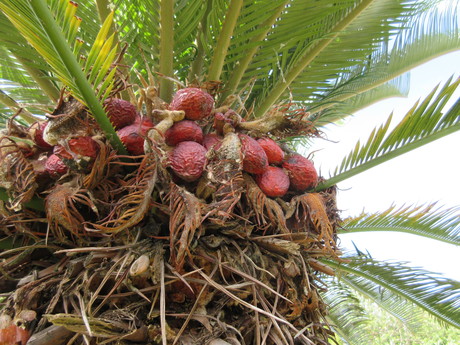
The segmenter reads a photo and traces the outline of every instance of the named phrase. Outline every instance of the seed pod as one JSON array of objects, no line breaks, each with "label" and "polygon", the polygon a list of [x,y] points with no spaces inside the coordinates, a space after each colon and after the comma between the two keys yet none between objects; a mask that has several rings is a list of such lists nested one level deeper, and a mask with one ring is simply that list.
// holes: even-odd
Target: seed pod
[{"label": "seed pod", "polygon": [[177,122],[170,128],[165,132],[165,141],[167,145],[171,146],[175,146],[179,143],[185,141],[194,141],[201,144],[203,140],[203,132],[201,128],[194,121],[186,120],[182,120],[184,121]]},{"label": "seed pod", "polygon": [[118,136],[125,146],[128,152],[134,155],[140,155],[144,154],[144,145],[145,137],[149,129],[154,127],[154,124],[147,118],[138,118],[133,124],[125,127],[117,131]]},{"label": "seed pod", "polygon": [[249,173],[256,174],[262,174],[268,167],[268,159],[266,153],[256,140],[249,136],[244,134],[238,134],[241,141],[241,148],[243,156],[243,170]]},{"label": "seed pod", "polygon": [[54,154],[53,154],[48,157],[48,158],[45,164],[45,169],[49,174],[51,176],[55,178],[60,176],[64,174],[68,171],[68,167],[66,166],[64,162],[58,155]]},{"label": "seed pod", "polygon": [[284,161],[282,165],[287,171],[290,179],[290,183],[291,189],[298,191],[304,191],[315,186],[318,180],[318,176],[315,168],[312,162],[306,158],[298,154],[295,154],[290,156]]},{"label": "seed pod", "polygon": [[273,164],[278,165],[282,164],[282,163],[284,159],[284,153],[283,151],[277,143],[273,140],[269,138],[261,138],[256,141],[260,144],[264,150],[267,156],[269,164]]},{"label": "seed pod", "polygon": [[169,107],[170,110],[183,110],[185,113],[185,118],[191,120],[199,120],[205,118],[210,115],[213,109],[214,105],[214,100],[212,96],[206,92],[200,89],[196,88],[183,88],[185,89],[178,90],[174,96]]},{"label": "seed pod", "polygon": [[290,183],[289,178],[282,168],[277,167],[269,166],[266,171],[262,174],[256,176],[256,182],[259,187],[267,196],[272,197],[280,197],[284,196],[287,192],[289,188]]},{"label": "seed pod", "polygon": [[188,182],[194,181],[200,178],[204,170],[206,162],[206,149],[201,145],[192,141],[185,141],[178,144],[170,154],[169,157],[169,163],[175,175]]},{"label": "seed pod", "polygon": [[130,276],[138,276],[147,273],[150,266],[150,259],[148,255],[144,254],[143,254],[133,262],[130,268],[129,272]]},{"label": "seed pod", "polygon": [[129,102],[121,99],[113,98],[109,98],[104,102],[105,110],[109,119],[113,125],[116,130],[120,129],[133,123],[137,116],[137,111],[135,106]]},{"label": "seed pod", "polygon": [[49,144],[44,140],[43,135],[44,130],[46,127],[48,123],[47,121],[43,122],[37,122],[33,124],[30,128],[30,132],[29,132],[32,138],[36,145],[43,149],[47,150],[52,148],[53,146]]},{"label": "seed pod", "polygon": [[215,133],[207,133],[203,138],[203,145],[208,151],[212,148],[214,148],[214,150],[218,150],[221,145],[223,139]]},{"label": "seed pod", "polygon": [[96,158],[99,152],[99,146],[95,140],[88,136],[84,137],[80,137],[69,140],[69,147],[71,151],[79,155],[94,158]]}]

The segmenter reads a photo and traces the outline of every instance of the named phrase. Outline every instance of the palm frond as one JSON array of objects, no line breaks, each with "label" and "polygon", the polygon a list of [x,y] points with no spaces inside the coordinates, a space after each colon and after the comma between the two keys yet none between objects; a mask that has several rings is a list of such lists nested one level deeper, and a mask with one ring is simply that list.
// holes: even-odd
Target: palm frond
[{"label": "palm frond", "polygon": [[[451,1],[441,9],[435,6],[428,11],[422,11],[412,18],[399,32],[397,37],[389,42],[383,42],[379,49],[369,55],[367,63],[355,66],[346,73],[341,73],[340,77],[323,98],[318,100],[310,110],[319,111],[329,108],[336,102],[341,102],[354,97],[385,83],[421,64],[437,56],[459,49],[460,43],[458,12],[458,1]],[[325,114],[329,122],[336,118],[330,118]],[[348,115],[344,113],[342,117]]]},{"label": "palm frond", "polygon": [[328,37],[328,33],[331,29],[331,23],[334,18],[338,18],[343,15],[347,8],[352,8],[356,2],[352,0],[348,1],[344,1],[339,4],[333,1],[328,0],[322,1],[321,6],[317,6],[316,1],[309,1],[293,0],[283,9],[282,13],[268,33],[256,55],[252,58],[240,81],[239,88],[242,88],[253,80],[257,80],[253,88],[253,94],[249,102],[252,104],[256,98],[266,97],[268,91],[273,88],[275,83],[284,81],[286,72],[293,56],[301,49],[306,47],[315,45],[322,37]]},{"label": "palm frond", "polygon": [[[160,48],[159,73],[167,77],[172,78],[174,73],[173,56],[174,58],[174,0],[162,0],[160,3]],[[173,88],[172,80],[163,77],[160,82],[160,97],[168,102],[171,100]]]},{"label": "palm frond", "polygon": [[[0,71],[0,91],[1,95],[0,100],[0,104],[6,106],[2,110],[6,116],[10,117],[15,114],[21,109],[21,113],[20,117],[32,121],[35,115],[44,115],[46,107],[50,100],[43,92],[41,88],[34,84],[33,79],[23,71],[19,69],[13,69],[4,77]],[[16,63],[16,61],[13,57],[10,62]],[[11,77],[13,79],[8,79],[7,77]],[[2,52],[0,48],[0,56]]]},{"label": "palm frond", "polygon": [[59,96],[59,90],[52,79],[50,67],[36,51],[28,44],[26,40],[11,22],[7,18],[4,14],[0,12],[0,72],[1,78],[6,79],[24,85],[31,85],[32,80],[40,87],[42,95],[47,95],[49,100],[56,101]]},{"label": "palm frond", "polygon": [[10,97],[4,92],[0,89],[0,104],[2,104],[6,106],[16,113],[20,114],[19,115],[25,122],[30,124],[36,122],[37,120],[32,113],[31,113],[23,107],[17,103],[14,99]]},{"label": "palm frond", "polygon": [[333,101],[329,101],[325,98],[322,104],[325,108],[315,115],[315,123],[317,127],[321,127],[325,125],[339,120],[351,115],[358,111],[379,101],[392,97],[406,97],[409,91],[410,81],[410,74],[406,73],[393,79],[390,81],[375,87],[367,91],[358,94],[339,102]]},{"label": "palm frond", "polygon": [[[324,90],[330,80],[336,79],[338,75],[357,65],[366,63],[366,58],[378,48],[380,42],[388,40],[392,32],[414,15],[415,1],[402,1],[396,5],[392,0],[379,1],[342,2],[338,5],[332,7],[337,10],[324,17],[315,18],[311,21],[314,35],[281,56],[279,69],[284,74],[277,77],[268,87],[268,91],[256,108],[255,112],[256,116],[263,114],[288,91],[292,93],[296,99],[314,99],[315,94]],[[338,58],[337,51],[341,52]]]},{"label": "palm frond", "polygon": [[325,303],[329,306],[327,318],[333,329],[348,345],[372,344],[371,336],[366,328],[367,323],[369,320],[368,316],[355,292],[350,287],[335,279],[324,279],[328,287],[326,292],[321,293]]},{"label": "palm frond", "polygon": [[[137,0],[114,0],[113,4],[115,8],[115,21],[118,34],[118,38],[126,47],[126,52],[124,56],[124,63],[132,67],[131,72],[133,77],[137,77],[135,74],[134,69],[139,71],[144,77],[147,77],[147,70],[152,69],[157,72],[159,71],[160,41],[160,1],[156,0],[149,1]],[[145,60],[149,62],[149,66],[145,66],[144,62]]]},{"label": "palm frond", "polygon": [[[224,30],[220,33],[221,40],[227,40],[227,50],[225,56],[219,53],[219,48],[214,49],[213,56],[220,56],[220,68],[224,70],[220,80],[226,84],[225,87],[226,94],[234,92],[254,55],[260,46],[264,44],[264,40],[272,27],[287,4],[287,0],[265,1],[245,1],[241,2],[241,7],[237,13],[235,8],[228,8],[228,14],[233,15],[234,25],[232,29],[233,34],[228,29]],[[211,68],[216,65],[214,57],[210,62],[211,64],[209,77],[213,80],[213,72]],[[229,35],[232,34],[231,40]]]},{"label": "palm frond", "polygon": [[369,214],[363,213],[356,217],[350,217],[344,220],[342,224],[343,228],[343,233],[378,231],[389,231],[404,232],[429,238],[456,245],[460,245],[460,215],[459,208],[452,208],[446,209],[436,208],[434,203],[426,206],[406,206],[400,207],[392,206],[388,209],[382,212]]},{"label": "palm frond", "polygon": [[0,48],[0,60],[2,63],[0,71],[0,79],[7,80],[12,82],[17,83],[22,86],[29,86],[33,84],[33,82],[30,76],[24,72],[21,65],[13,55],[2,45]]},{"label": "palm frond", "polygon": [[[106,115],[99,98],[113,86],[113,72],[108,73],[114,59],[115,48],[110,47],[111,39],[106,36],[111,23],[111,18],[108,18],[101,29],[100,33],[95,42],[95,46],[101,47],[100,51],[90,51],[85,71],[93,70],[88,79],[84,73],[80,64],[72,49],[77,44],[76,39],[69,43],[66,38],[72,39],[79,25],[79,21],[74,21],[73,5],[64,1],[55,4],[51,9],[62,11],[61,5],[66,9],[63,15],[58,14],[54,17],[44,0],[39,0],[31,2],[22,0],[18,1],[6,0],[0,4],[0,8],[26,39],[43,57],[63,84],[69,89],[72,95],[87,106],[115,148],[121,152],[126,152],[116,133]],[[96,82],[102,81],[100,77],[105,78],[104,84],[91,85],[91,81]],[[63,27],[68,29],[64,32],[62,31]],[[59,27],[58,22],[63,26]]]},{"label": "palm frond", "polygon": [[[209,11],[209,1],[187,1],[183,0],[177,2],[175,10],[175,17],[176,19],[174,31],[175,53],[175,60],[176,78],[186,83],[187,79],[192,79],[202,74],[201,69],[204,56],[203,45],[203,40],[202,36],[206,29],[205,17]],[[192,71],[195,60],[199,60],[197,70],[193,72]]]},{"label": "palm frond", "polygon": [[426,311],[444,323],[460,328],[460,282],[445,278],[418,268],[411,267],[399,262],[383,262],[364,256],[349,257],[350,261],[339,263],[329,260],[322,260],[327,264],[336,269],[337,276],[341,277],[342,281],[348,285],[353,284],[353,288],[364,292],[375,301],[387,306],[387,309],[392,311],[393,315],[397,315],[409,320],[413,311],[400,301],[406,301],[415,305]]},{"label": "palm frond", "polygon": [[438,86],[424,99],[414,105],[395,128],[390,132],[391,115],[385,124],[373,130],[366,143],[362,144],[358,141],[351,153],[343,159],[341,165],[335,169],[334,176],[318,187],[318,189],[326,188],[395,157],[403,154],[456,131],[460,129],[460,100],[456,101],[448,110],[444,111],[446,104],[460,85],[460,78],[453,82],[451,77],[444,86],[438,92]]},{"label": "palm frond", "polygon": [[227,95],[234,93],[239,85],[244,74],[259,49],[265,42],[267,35],[278,19],[288,3],[288,0],[268,0],[266,1],[251,2],[243,7],[239,22],[240,24],[236,27],[234,37],[232,41],[227,55],[225,67],[225,74],[222,79],[227,81],[222,99],[225,99]]}]

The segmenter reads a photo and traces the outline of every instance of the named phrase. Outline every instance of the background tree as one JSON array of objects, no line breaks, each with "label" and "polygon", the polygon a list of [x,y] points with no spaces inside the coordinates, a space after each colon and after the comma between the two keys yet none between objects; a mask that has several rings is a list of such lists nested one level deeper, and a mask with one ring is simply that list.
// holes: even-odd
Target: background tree
[{"label": "background tree", "polygon": [[[435,1],[359,0],[341,1],[278,0],[186,1],[82,1],[78,3],[56,0],[0,0],[0,39],[2,120],[8,129],[8,142],[31,142],[13,132],[15,128],[32,124],[43,114],[68,112],[73,99],[84,105],[100,127],[108,141],[103,143],[122,154],[126,152],[105,113],[103,102],[107,97],[116,95],[137,103],[147,114],[161,100],[169,103],[178,87],[197,84],[215,96],[217,106],[230,106],[260,130],[261,123],[277,123],[267,131],[293,147],[301,144],[307,148],[326,124],[338,121],[379,99],[406,94],[408,85],[405,72],[426,61],[459,48],[457,2],[448,2],[443,11],[437,9]],[[182,327],[174,328],[165,312],[165,270],[189,284],[196,279],[249,309],[255,330],[241,335],[223,332],[206,340],[281,344],[299,342],[307,344],[329,342],[328,329],[332,329],[350,343],[365,344],[364,315],[357,294],[370,298],[408,324],[419,309],[429,312],[445,324],[460,328],[457,302],[460,288],[457,282],[397,263],[380,262],[360,253],[341,259],[336,258],[337,248],[333,248],[334,254],[321,255],[321,263],[308,251],[305,279],[314,278],[308,291],[320,291],[328,307],[328,316],[320,306],[307,311],[312,295],[299,307],[315,325],[285,322],[294,307],[276,311],[278,286],[271,286],[276,300],[266,301],[253,291],[249,292],[251,304],[213,280],[207,281],[190,267],[192,280],[159,259],[162,274],[150,278],[160,282],[156,295],[147,296],[133,283],[130,291],[142,300],[160,301],[158,315],[149,313],[149,319],[161,319],[148,331],[151,341],[192,343],[193,332],[186,327],[200,322],[203,328],[212,327],[194,314],[200,305],[195,302]],[[460,104],[458,100],[445,110],[460,81],[451,79],[415,105],[399,124],[393,126],[391,118],[371,133],[367,142],[361,143],[343,160],[330,178],[321,180],[315,191],[331,197],[325,211],[335,231],[403,231],[459,245],[458,211],[415,206],[390,209],[345,220],[337,230],[333,201],[334,185],[361,172],[458,130]],[[113,242],[83,241],[79,233],[68,242],[60,229],[52,233],[53,243],[43,241],[42,233],[30,225],[30,219],[44,220],[42,200],[47,196],[32,189],[26,179],[13,187],[5,177],[2,183],[2,216],[4,255],[9,260],[2,266],[6,278],[19,267],[8,263],[20,259],[17,240],[22,241],[24,253],[32,254],[44,248],[54,255],[49,267],[58,267],[63,253],[89,253],[87,247],[121,248],[145,238],[125,236],[123,232],[145,222],[150,199],[163,201],[160,189],[153,182],[158,162],[149,170],[141,163],[117,162],[129,177],[128,165],[134,164],[140,176],[131,186],[145,198],[138,202],[126,197],[121,204],[137,211],[127,222],[109,229],[108,223],[95,223],[93,229],[112,235]],[[91,335],[111,341],[143,339],[140,328],[119,329],[97,316],[104,303],[94,304],[113,272],[121,272],[134,253],[126,251],[126,256],[108,256],[116,262],[88,298],[78,289],[64,290],[73,296],[67,301],[78,316],[49,315],[41,319],[35,329],[43,329],[50,321],[82,336],[88,343]],[[177,227],[195,221],[179,199],[189,198],[191,204],[199,202],[180,189],[169,190],[170,224],[176,219]],[[259,199],[260,217],[270,222],[269,227],[274,235],[287,214],[269,217],[271,198]],[[90,208],[96,203],[85,192],[72,190],[68,200],[80,205],[70,210],[76,221],[81,208]],[[49,210],[51,198],[47,197],[46,216],[50,224],[57,223],[61,230],[64,220]],[[259,288],[269,289],[260,277],[233,271]],[[279,255],[299,257],[299,253],[291,247],[282,252],[279,243],[269,248]],[[290,121],[282,134],[274,131],[279,127],[275,109],[283,112],[281,122]],[[293,127],[298,116],[312,125],[305,131]],[[321,228],[307,209],[312,229],[321,233]],[[266,253],[255,266],[262,270],[270,259]],[[97,250],[88,254],[87,262],[92,262],[100,254]],[[340,279],[318,278],[320,273],[334,274]],[[251,236],[251,250],[261,245]],[[149,242],[147,249],[152,253],[160,250]],[[322,241],[323,248],[336,244]],[[187,244],[191,245],[196,238],[192,234]],[[6,284],[5,291],[13,292],[12,286]],[[208,290],[203,287],[197,300]],[[161,209],[150,218],[160,217]],[[139,320],[130,314],[126,320]],[[255,128],[239,124],[242,129]],[[258,328],[259,318],[264,320]]]}]

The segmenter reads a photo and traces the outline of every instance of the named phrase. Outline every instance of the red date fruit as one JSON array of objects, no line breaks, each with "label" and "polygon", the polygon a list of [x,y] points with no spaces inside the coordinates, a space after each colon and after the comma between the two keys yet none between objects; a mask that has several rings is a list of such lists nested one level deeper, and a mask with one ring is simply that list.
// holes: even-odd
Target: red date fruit
[{"label": "red date fruit", "polygon": [[238,134],[241,141],[241,146],[243,157],[243,170],[250,173],[255,174],[263,174],[268,167],[268,159],[266,153],[256,140],[249,136],[244,134]]},{"label": "red date fruit", "polygon": [[204,170],[206,163],[206,149],[201,145],[192,141],[185,141],[178,144],[170,154],[169,157],[169,163],[175,175],[188,182],[194,181],[200,178]]},{"label": "red date fruit", "polygon": [[318,176],[315,168],[312,162],[306,158],[298,154],[295,154],[290,156],[284,161],[282,165],[287,171],[290,179],[291,189],[298,191],[304,191],[315,186],[318,180]]},{"label": "red date fruit", "polygon": [[272,197],[280,197],[284,196],[287,192],[290,185],[290,181],[288,176],[282,168],[277,167],[269,166],[266,171],[262,174],[256,176],[256,182],[260,188],[267,196]]}]

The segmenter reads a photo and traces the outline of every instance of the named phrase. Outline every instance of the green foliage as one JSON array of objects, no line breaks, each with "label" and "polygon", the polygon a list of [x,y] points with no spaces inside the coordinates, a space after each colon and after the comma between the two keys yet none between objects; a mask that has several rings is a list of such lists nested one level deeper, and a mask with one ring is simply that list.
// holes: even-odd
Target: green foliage
[{"label": "green foliage", "polygon": [[348,262],[338,263],[334,261],[323,259],[325,263],[334,268],[343,283],[364,294],[395,315],[402,320],[408,320],[413,316],[412,308],[405,307],[407,302],[424,310],[445,323],[460,328],[460,310],[457,305],[460,295],[460,282],[445,278],[418,268],[411,267],[404,263],[379,261],[364,255],[347,256]]},{"label": "green foliage", "polygon": [[[365,331],[367,338],[370,342],[356,343],[359,344],[385,345],[452,345],[457,343],[460,338],[460,330],[452,328],[447,328],[441,325],[429,315],[425,313],[419,314],[414,318],[414,322],[418,324],[417,330],[410,330],[405,324],[389,314],[383,311],[373,303],[365,299],[361,299],[361,304],[368,318],[367,326]],[[348,344],[350,343],[339,340],[339,344]]]},{"label": "green foliage", "polygon": [[391,231],[404,232],[418,235],[456,245],[460,245],[460,214],[458,208],[442,209],[432,204],[425,206],[404,206],[399,208],[392,206],[388,210],[373,214],[363,213],[356,217],[350,217],[344,220],[342,233],[364,232],[375,231]]},{"label": "green foliage", "polygon": [[[122,71],[137,80],[136,71],[146,78],[151,71],[157,79],[161,96],[168,100],[173,91],[173,81],[185,84],[212,80],[221,82],[217,103],[221,103],[228,95],[237,92],[250,116],[263,116],[272,106],[289,103],[310,111],[317,127],[345,118],[358,109],[382,98],[407,93],[409,82],[406,72],[429,59],[460,48],[457,2],[453,1],[442,11],[436,9],[434,1],[396,0],[240,0],[231,2],[222,0],[128,0],[98,1],[80,0],[78,9],[66,0],[0,0],[0,124],[23,108],[22,121],[28,121],[54,104],[62,87],[87,105],[116,148],[123,151],[100,103],[112,90],[116,71],[113,65],[120,45],[125,51],[122,64],[129,67]],[[460,327],[458,310],[459,284],[398,263],[384,263],[365,257],[355,257],[351,262],[340,265],[329,261],[342,275],[325,296],[332,308],[330,318],[343,338],[355,343],[378,344],[376,335],[372,333],[369,341],[361,327],[366,321],[365,311],[359,303],[362,295],[372,299],[399,320],[414,327],[422,319],[414,306],[419,306],[446,323]],[[427,143],[460,129],[460,104],[458,100],[448,109],[443,108],[459,87],[460,79],[436,88],[423,100],[416,104],[395,128],[391,129],[391,119],[371,133],[366,143],[359,143],[337,169],[335,175],[320,187],[325,188]],[[388,210],[347,220],[343,226],[351,231],[403,231],[458,244],[458,216],[456,210],[440,211],[429,206]],[[433,339],[433,344],[442,344],[444,338]],[[108,7],[113,7],[114,13],[109,15]],[[7,197],[0,190],[0,198]]]},{"label": "green foliage", "polygon": [[366,143],[362,144],[358,141],[350,154],[342,160],[341,165],[335,169],[334,176],[317,188],[326,188],[377,165],[456,131],[460,129],[460,100],[456,101],[449,109],[445,110],[445,106],[453,96],[460,83],[460,77],[455,81],[449,80],[438,92],[438,86],[423,100],[415,104],[395,128],[390,131],[392,116],[390,115],[385,123],[372,131]]},{"label": "green foliage", "polygon": [[70,90],[73,96],[88,107],[112,144],[119,152],[126,152],[113,127],[107,117],[101,103],[109,94],[113,86],[116,69],[112,67],[116,53],[116,47],[112,47],[113,36],[108,37],[108,32],[111,25],[112,15],[107,18],[87,55],[85,64],[81,64],[78,60],[80,44],[76,37],[80,24],[80,20],[75,18],[76,4],[62,0],[52,2],[50,8],[45,0],[30,1],[13,1],[5,0],[0,3],[0,8],[16,28],[27,41],[50,66],[50,72],[54,73],[64,86]]}]

